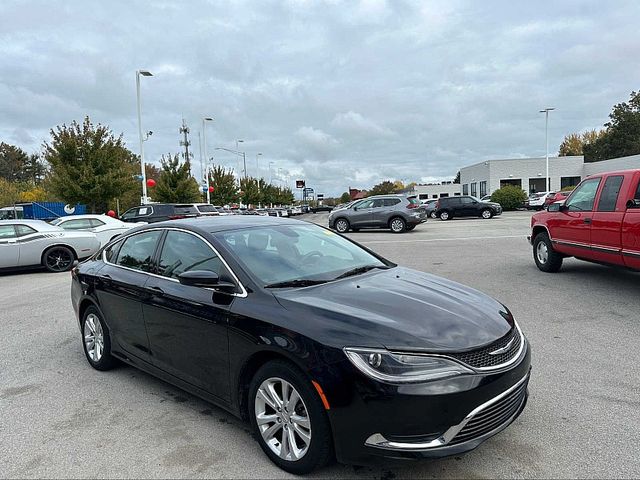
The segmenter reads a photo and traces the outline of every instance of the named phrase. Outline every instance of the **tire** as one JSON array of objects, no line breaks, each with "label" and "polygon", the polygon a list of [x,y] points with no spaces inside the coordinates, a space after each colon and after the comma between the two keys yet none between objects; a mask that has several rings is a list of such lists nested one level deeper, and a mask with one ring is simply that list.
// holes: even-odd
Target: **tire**
[{"label": "tire", "polygon": [[334,225],[336,230],[340,233],[345,233],[349,231],[350,225],[348,221],[344,218],[341,218],[337,219]]},{"label": "tire", "polygon": [[406,231],[411,231],[415,229],[416,225],[409,225],[411,226],[407,226]]},{"label": "tire", "polygon": [[393,233],[403,233],[407,230],[407,226],[406,222],[403,218],[399,217],[393,217],[389,222],[389,227]]},{"label": "tire", "polygon": [[450,215],[448,211],[444,210],[443,210],[438,215],[441,220],[444,221],[450,220],[452,216]]},{"label": "tire", "polygon": [[430,218],[434,219],[438,218],[436,214],[435,210],[431,212],[429,216],[430,216]]},{"label": "tire", "polygon": [[[271,461],[285,471],[295,474],[305,474],[322,467],[332,459],[334,451],[330,426],[322,400],[309,379],[293,365],[286,361],[276,360],[266,364],[257,371],[250,383],[248,407],[253,431],[259,444]],[[284,384],[288,384],[289,402],[294,392],[298,394],[300,400],[295,402],[293,415],[285,411],[283,389]],[[295,445],[292,450],[289,446],[291,437]],[[282,444],[286,432],[287,445]],[[262,425],[258,426],[258,416],[261,420]],[[270,417],[276,420],[270,421],[264,417]],[[298,417],[298,422],[292,417]]]},{"label": "tire", "polygon": [[94,369],[102,371],[110,370],[117,364],[117,360],[111,355],[110,345],[110,336],[109,331],[100,313],[96,307],[90,306],[85,311],[82,319],[81,326],[83,349],[88,362]]},{"label": "tire", "polygon": [[69,271],[73,266],[74,262],[76,259],[74,252],[70,248],[63,246],[54,246],[45,251],[42,257],[42,265],[49,271],[55,273]]},{"label": "tire", "polygon": [[484,219],[490,219],[493,217],[493,213],[491,209],[487,208],[484,208],[481,213],[481,217]]},{"label": "tire", "polygon": [[554,250],[551,241],[546,233],[540,233],[534,238],[533,245],[533,252],[534,260],[537,266],[542,272],[553,273],[560,271],[563,261],[563,256]]}]

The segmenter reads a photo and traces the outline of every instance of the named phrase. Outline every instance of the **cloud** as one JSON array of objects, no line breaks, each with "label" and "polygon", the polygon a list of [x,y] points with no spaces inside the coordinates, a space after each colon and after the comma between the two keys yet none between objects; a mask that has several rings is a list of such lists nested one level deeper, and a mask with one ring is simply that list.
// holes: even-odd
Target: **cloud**
[{"label": "cloud", "polygon": [[360,114],[353,111],[349,111],[345,113],[340,113],[335,116],[331,122],[331,126],[346,133],[368,136],[391,136],[395,134],[389,129],[381,126],[374,122],[373,120],[366,118]]}]

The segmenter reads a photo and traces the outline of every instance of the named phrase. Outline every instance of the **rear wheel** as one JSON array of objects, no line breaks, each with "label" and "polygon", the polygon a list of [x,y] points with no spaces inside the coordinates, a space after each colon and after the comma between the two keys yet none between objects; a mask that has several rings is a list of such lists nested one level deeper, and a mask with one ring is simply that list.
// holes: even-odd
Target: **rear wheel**
[{"label": "rear wheel", "polygon": [[333,449],[330,427],[324,407],[319,395],[313,388],[310,380],[294,366],[287,362],[278,360],[267,363],[255,375],[251,383],[249,393],[249,403],[251,423],[259,444],[267,456],[277,465],[284,470],[296,474],[305,474],[323,466],[332,459]]},{"label": "rear wheel", "polygon": [[43,265],[51,272],[63,272],[71,269],[75,260],[75,256],[73,252],[70,248],[63,246],[57,246],[49,249],[43,255]]},{"label": "rear wheel", "polygon": [[96,307],[91,306],[87,308],[83,316],[82,322],[83,346],[86,357],[90,365],[95,369],[103,371],[113,368],[117,362],[115,358],[111,356],[109,331],[100,314]]},{"label": "rear wheel", "polygon": [[533,254],[537,267],[542,271],[549,273],[554,273],[559,271],[563,262],[563,256],[554,250],[551,241],[546,233],[540,233],[534,238],[533,247]]},{"label": "rear wheel", "polygon": [[444,210],[440,212],[439,217],[442,221],[446,221],[450,219],[451,217],[448,211]]},{"label": "rear wheel", "polygon": [[430,218],[434,219],[438,218],[437,217],[435,210],[430,213]]},{"label": "rear wheel", "polygon": [[405,220],[400,217],[395,217],[390,220],[389,226],[392,232],[395,233],[402,233],[407,229],[407,225],[405,221]]},{"label": "rear wheel", "polygon": [[335,221],[335,229],[340,233],[346,233],[349,229],[350,225],[348,221],[343,218],[341,218]]}]

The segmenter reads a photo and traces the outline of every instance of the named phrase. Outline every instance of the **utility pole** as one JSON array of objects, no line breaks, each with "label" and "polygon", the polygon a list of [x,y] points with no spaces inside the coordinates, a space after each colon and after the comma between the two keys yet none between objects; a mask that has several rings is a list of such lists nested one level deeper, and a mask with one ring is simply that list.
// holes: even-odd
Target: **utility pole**
[{"label": "utility pole", "polygon": [[[180,146],[184,146],[185,150],[184,157],[186,162],[189,162],[190,166],[190,158],[189,147],[191,144],[188,137],[190,130],[183,117],[182,121],[182,125],[179,131],[184,136],[184,140],[180,142]],[[191,167],[190,169],[190,175],[191,173]]]}]

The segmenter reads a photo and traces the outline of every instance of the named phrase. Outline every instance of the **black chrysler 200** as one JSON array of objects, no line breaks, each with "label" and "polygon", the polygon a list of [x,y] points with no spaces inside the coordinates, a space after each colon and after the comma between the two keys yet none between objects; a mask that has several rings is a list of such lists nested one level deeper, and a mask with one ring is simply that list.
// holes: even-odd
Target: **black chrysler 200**
[{"label": "black chrysler 200", "polygon": [[99,370],[109,369],[121,360],[216,404],[251,422],[261,448],[279,467],[294,473],[309,472],[335,458],[344,463],[365,464],[381,457],[401,459],[448,456],[470,450],[511,423],[525,407],[530,369],[530,346],[507,308],[484,294],[448,280],[398,266],[350,240],[322,227],[299,221],[275,218],[235,216],[182,220],[139,227],[118,238],[72,271],[72,298],[89,364]]}]

